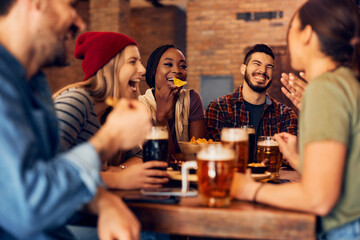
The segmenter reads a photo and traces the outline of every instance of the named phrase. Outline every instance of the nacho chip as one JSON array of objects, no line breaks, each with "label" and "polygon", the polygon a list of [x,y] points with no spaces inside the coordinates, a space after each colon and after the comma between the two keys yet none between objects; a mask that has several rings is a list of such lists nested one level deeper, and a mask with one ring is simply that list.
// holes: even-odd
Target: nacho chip
[{"label": "nacho chip", "polygon": [[105,101],[105,102],[108,106],[115,107],[115,106],[117,103],[117,99],[112,97],[107,97]]},{"label": "nacho chip", "polygon": [[175,86],[180,87],[181,87],[187,84],[187,82],[185,81],[183,81],[177,78],[173,77],[173,81]]},{"label": "nacho chip", "polygon": [[207,140],[206,138],[198,138],[197,140],[194,136],[190,139],[190,143],[203,144],[215,143],[214,142],[212,139]]},{"label": "nacho chip", "polygon": [[198,138],[196,141],[198,144],[207,143],[207,140],[204,138]]}]

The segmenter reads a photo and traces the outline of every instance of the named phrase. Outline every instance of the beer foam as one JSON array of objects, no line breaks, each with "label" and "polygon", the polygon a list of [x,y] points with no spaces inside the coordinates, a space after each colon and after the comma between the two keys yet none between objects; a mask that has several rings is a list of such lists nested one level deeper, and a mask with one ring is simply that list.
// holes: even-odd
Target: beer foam
[{"label": "beer foam", "polygon": [[148,140],[161,140],[168,139],[168,132],[165,130],[152,128],[151,131],[148,132],[146,138]]},{"label": "beer foam", "polygon": [[248,139],[248,134],[246,129],[242,128],[224,128],[221,133],[221,141],[229,142],[238,141],[247,141]]},{"label": "beer foam", "polygon": [[242,129],[246,129],[248,134],[255,134],[255,128],[251,125],[245,125],[241,126]]},{"label": "beer foam", "polygon": [[279,146],[279,143],[274,140],[270,139],[266,139],[268,140],[258,141],[257,145],[260,146],[267,146],[265,147],[271,146],[269,147],[274,146]]},{"label": "beer foam", "polygon": [[217,144],[212,144],[214,145],[208,145],[210,146],[204,148],[197,154],[197,158],[206,161],[218,161],[220,160],[225,161],[234,160],[235,158],[235,154],[233,150],[229,148],[223,147],[222,146]]}]

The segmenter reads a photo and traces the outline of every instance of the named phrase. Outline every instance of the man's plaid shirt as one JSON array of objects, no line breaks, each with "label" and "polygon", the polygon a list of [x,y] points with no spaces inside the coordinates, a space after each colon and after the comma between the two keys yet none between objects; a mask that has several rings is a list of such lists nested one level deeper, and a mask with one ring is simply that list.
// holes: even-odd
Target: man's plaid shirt
[{"label": "man's plaid shirt", "polygon": [[[249,111],[246,109],[242,93],[242,88],[239,87],[235,92],[224,96],[211,102],[206,111],[206,121],[209,137],[216,141],[220,141],[221,129],[225,127],[232,128],[244,125],[249,125]],[[283,132],[287,132],[294,135],[297,135],[298,120],[294,110],[283,104],[278,102],[267,94],[266,99],[266,103],[264,109],[261,131],[259,136],[272,136],[277,133]]]}]

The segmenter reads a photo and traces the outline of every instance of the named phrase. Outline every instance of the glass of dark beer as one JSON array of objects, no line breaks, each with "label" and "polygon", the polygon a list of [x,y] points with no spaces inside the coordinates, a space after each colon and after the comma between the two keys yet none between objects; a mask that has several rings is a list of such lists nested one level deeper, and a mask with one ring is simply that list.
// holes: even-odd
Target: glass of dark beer
[{"label": "glass of dark beer", "polygon": [[255,130],[254,126],[250,125],[244,125],[239,128],[243,128],[247,130],[249,141],[248,139],[249,144],[248,157],[248,163],[255,163],[256,161],[256,143],[255,134]]},{"label": "glass of dark beer", "polygon": [[197,161],[188,161],[184,163],[182,171],[184,173],[183,178],[187,178],[188,169],[193,168],[197,166],[198,188],[201,199],[203,205],[210,207],[228,207],[230,204],[230,190],[234,172],[233,170],[235,161],[235,153],[233,149],[226,147],[221,144],[211,144],[204,147],[197,153]]},{"label": "glass of dark beer", "polygon": [[264,163],[267,167],[268,165],[268,171],[271,173],[270,180],[274,182],[279,182],[279,172],[282,161],[282,155],[279,149],[279,144],[270,136],[261,136],[258,138],[257,147],[257,162],[260,163]]},{"label": "glass of dark beer", "polygon": [[[143,160],[144,162],[151,161],[161,161],[168,162],[168,141],[169,135],[167,126],[153,126],[149,132],[147,133],[145,145],[144,143],[143,148]],[[163,169],[161,170],[165,170],[167,169]]]},{"label": "glass of dark beer", "polygon": [[248,134],[246,129],[240,128],[223,128],[221,132],[221,141],[223,145],[231,148],[234,149],[235,153],[235,163],[234,170],[238,172],[245,173],[247,168],[248,160]]}]

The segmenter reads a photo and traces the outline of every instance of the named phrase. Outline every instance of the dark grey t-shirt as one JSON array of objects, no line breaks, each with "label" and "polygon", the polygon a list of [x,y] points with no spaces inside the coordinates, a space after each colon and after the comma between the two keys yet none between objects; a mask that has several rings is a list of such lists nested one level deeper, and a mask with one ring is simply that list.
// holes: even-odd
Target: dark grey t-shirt
[{"label": "dark grey t-shirt", "polygon": [[264,110],[265,103],[264,103],[260,105],[255,105],[248,102],[244,100],[244,103],[247,110],[249,110],[249,119],[250,125],[253,125],[255,129],[256,139],[256,143],[260,132],[261,132],[261,127],[262,117]]}]

